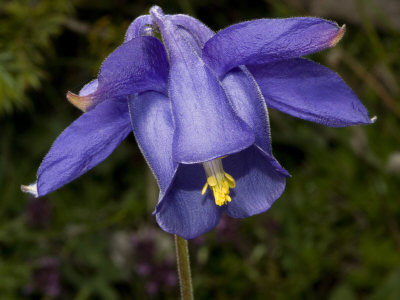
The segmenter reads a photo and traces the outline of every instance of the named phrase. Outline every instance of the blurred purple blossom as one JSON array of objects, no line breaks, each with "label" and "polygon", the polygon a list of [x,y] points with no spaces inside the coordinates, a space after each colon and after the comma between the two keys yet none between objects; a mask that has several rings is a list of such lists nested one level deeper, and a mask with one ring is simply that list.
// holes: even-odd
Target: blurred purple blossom
[{"label": "blurred purple blossom", "polygon": [[134,273],[138,276],[146,281],[145,289],[149,297],[153,297],[161,291],[168,291],[168,289],[176,286],[178,282],[175,260],[171,254],[172,253],[164,253],[160,251],[163,247],[159,244],[163,242],[161,237],[152,230],[146,230],[145,233],[139,234],[134,234],[132,237],[132,241],[135,264]]},{"label": "blurred purple blossom", "polygon": [[29,295],[40,294],[52,298],[56,298],[60,295],[61,291],[60,280],[60,275],[59,271],[60,263],[58,259],[53,257],[44,257],[39,261],[38,266],[33,269],[32,275],[31,282],[27,284],[24,288],[24,292]]}]

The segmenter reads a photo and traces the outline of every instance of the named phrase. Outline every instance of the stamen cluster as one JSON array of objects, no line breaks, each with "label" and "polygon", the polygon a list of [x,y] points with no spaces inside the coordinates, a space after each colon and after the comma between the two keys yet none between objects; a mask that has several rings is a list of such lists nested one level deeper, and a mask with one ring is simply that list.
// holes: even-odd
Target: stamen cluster
[{"label": "stamen cluster", "polygon": [[221,206],[226,204],[231,201],[230,192],[230,188],[233,189],[236,185],[234,178],[223,170],[222,163],[221,159],[216,159],[211,161],[203,163],[204,168],[207,175],[207,181],[203,187],[201,194],[204,195],[206,192],[209,185],[213,193],[216,205]]}]

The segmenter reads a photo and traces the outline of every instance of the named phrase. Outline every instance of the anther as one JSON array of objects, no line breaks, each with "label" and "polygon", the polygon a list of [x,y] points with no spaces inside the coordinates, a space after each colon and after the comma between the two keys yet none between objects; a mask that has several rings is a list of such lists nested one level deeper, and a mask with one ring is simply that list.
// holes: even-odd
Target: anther
[{"label": "anther", "polygon": [[203,196],[206,192],[209,185],[213,193],[216,205],[221,206],[226,204],[231,201],[230,192],[230,188],[234,188],[236,185],[234,178],[223,170],[221,158],[219,158],[203,163],[203,164],[207,177],[207,181],[202,190],[202,194]]}]

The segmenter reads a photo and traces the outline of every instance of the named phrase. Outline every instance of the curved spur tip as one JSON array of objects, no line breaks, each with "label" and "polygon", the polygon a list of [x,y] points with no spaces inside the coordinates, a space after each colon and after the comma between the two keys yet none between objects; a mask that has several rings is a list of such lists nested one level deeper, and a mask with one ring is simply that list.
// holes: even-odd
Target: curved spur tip
[{"label": "curved spur tip", "polygon": [[66,99],[67,98],[69,102],[82,111],[85,112],[92,106],[93,102],[93,100],[91,96],[90,95],[84,96],[80,96],[70,91],[68,91],[66,95]]},{"label": "curved spur tip", "polygon": [[342,38],[344,35],[346,31],[346,25],[344,24],[338,31],[334,38],[332,39],[330,43],[330,47],[332,47],[336,45]]},{"label": "curved spur tip", "polygon": [[37,184],[35,183],[28,185],[21,185],[21,190],[22,192],[31,194],[36,197],[38,197]]},{"label": "curved spur tip", "polygon": [[370,119],[371,123],[375,123],[377,119],[377,116],[375,116]]}]

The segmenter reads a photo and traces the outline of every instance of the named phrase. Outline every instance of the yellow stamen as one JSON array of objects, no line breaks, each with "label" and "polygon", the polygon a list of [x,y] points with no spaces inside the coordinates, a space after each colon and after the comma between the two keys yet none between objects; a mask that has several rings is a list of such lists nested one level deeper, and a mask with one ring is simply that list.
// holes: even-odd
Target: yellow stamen
[{"label": "yellow stamen", "polygon": [[216,181],[215,177],[211,176],[207,178],[207,183],[212,187],[216,185],[217,185],[217,179]]},{"label": "yellow stamen", "polygon": [[203,196],[206,192],[209,184],[207,183],[205,183],[205,185],[204,185],[201,193]]},{"label": "yellow stamen", "polygon": [[234,187],[235,189],[236,184],[234,179],[230,174],[226,173],[225,172],[225,177],[226,177],[228,181],[229,187],[233,189]]},{"label": "yellow stamen", "polygon": [[221,158],[203,163],[203,166],[207,175],[207,181],[202,190],[202,195],[204,195],[209,185],[213,193],[216,205],[221,206],[226,204],[231,201],[230,192],[230,188],[234,188],[236,185],[234,178],[223,170]]}]

